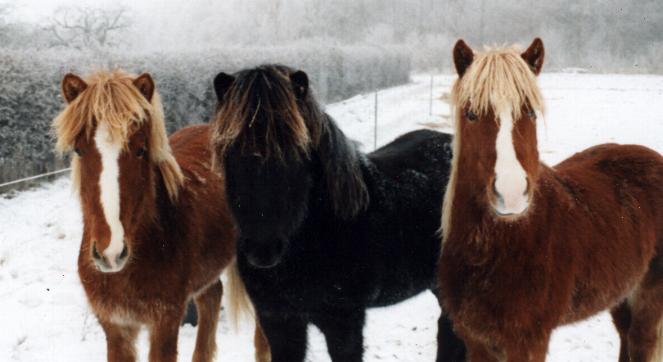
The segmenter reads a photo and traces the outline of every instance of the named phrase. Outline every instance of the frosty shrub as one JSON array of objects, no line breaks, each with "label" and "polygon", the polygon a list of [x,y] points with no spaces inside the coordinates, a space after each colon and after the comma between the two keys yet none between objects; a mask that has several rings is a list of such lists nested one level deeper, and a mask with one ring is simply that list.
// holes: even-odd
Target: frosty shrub
[{"label": "frosty shrub", "polygon": [[330,46],[313,46],[309,43],[284,47],[246,48],[228,48],[203,52],[158,54],[80,53],[62,50],[0,50],[0,183],[60,168],[67,163],[53,153],[53,140],[50,128],[51,121],[64,106],[58,86],[64,74],[70,71],[82,74],[98,69],[121,68],[134,73],[150,72],[155,79],[164,104],[169,133],[188,124],[206,122],[210,117],[216,100],[211,86],[213,77],[220,71],[230,72],[265,63],[282,63],[306,71],[321,102],[333,102],[361,93],[408,82],[411,69],[410,56],[405,49],[392,47]]}]

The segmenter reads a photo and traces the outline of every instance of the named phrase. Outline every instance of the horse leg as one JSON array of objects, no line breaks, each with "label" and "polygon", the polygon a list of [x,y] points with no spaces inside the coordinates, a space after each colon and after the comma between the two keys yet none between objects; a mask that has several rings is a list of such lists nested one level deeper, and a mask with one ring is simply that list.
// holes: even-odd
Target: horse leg
[{"label": "horse leg", "polygon": [[463,342],[454,332],[452,322],[444,312],[442,312],[438,320],[438,331],[437,336],[438,348],[436,362],[444,362],[448,361],[453,362],[460,362],[465,361],[465,346]]},{"label": "horse leg", "polygon": [[628,338],[629,330],[631,322],[631,311],[628,303],[625,301],[620,304],[611,310],[611,314],[613,319],[613,322],[620,337],[620,347],[619,362],[629,362],[628,345]]},{"label": "horse leg", "polygon": [[107,362],[136,362],[136,357],[135,342],[140,328],[136,325],[120,325],[104,321],[99,321],[105,333],[107,344]]},{"label": "horse leg", "polygon": [[361,362],[363,358],[363,329],[365,318],[365,310],[341,313],[333,313],[317,316],[313,322],[321,331],[324,335],[332,362]]},{"label": "horse leg", "polygon": [[266,337],[271,350],[272,362],[300,362],[304,361],[306,352],[307,336],[307,321],[301,317],[295,316],[287,316],[289,317],[271,315],[267,316],[258,312],[259,323]]},{"label": "horse leg", "polygon": [[[460,362],[465,361],[465,346],[463,342],[455,333],[453,329],[453,325],[447,314],[442,310],[438,321],[437,342],[438,348],[436,362]],[[442,303],[439,290],[432,290],[433,294],[438,298],[438,302],[441,308],[442,308]]]},{"label": "horse leg", "polygon": [[650,264],[650,268],[643,281],[633,295],[629,300],[631,312],[631,322],[628,334],[628,344],[630,361],[635,362],[660,362],[663,358],[663,257],[656,257]]},{"label": "horse leg", "polygon": [[256,320],[255,331],[254,336],[255,358],[255,362],[271,362],[271,357],[269,343],[260,325],[259,321]]},{"label": "horse leg", "polygon": [[[468,361],[477,362],[498,362],[504,359],[502,358],[498,358],[494,349],[482,342],[471,337],[469,333],[461,328],[457,328],[456,331],[462,342],[464,347],[464,356]],[[446,361],[437,359],[437,362],[441,362]]]},{"label": "horse leg", "polygon": [[150,341],[149,362],[177,362],[177,354],[178,334],[180,325],[184,312],[185,303],[183,301],[181,311],[175,312],[171,309],[166,309],[161,313],[165,313],[159,319],[153,322],[150,326]]},{"label": "horse leg", "polygon": [[502,359],[497,358],[493,352],[489,348],[489,347],[481,343],[473,342],[465,340],[465,346],[467,350],[466,355],[468,361],[475,362],[498,362]]},{"label": "horse leg", "polygon": [[506,357],[508,362],[545,362],[550,337],[552,330],[548,331],[542,331],[537,335],[533,333],[528,335],[528,338],[521,338],[514,343],[505,346]]},{"label": "horse leg", "polygon": [[[660,361],[661,340],[660,336],[661,320],[661,312],[660,305],[655,309],[645,305],[646,302],[642,302],[636,301],[632,307],[632,321],[628,336],[628,354],[632,362],[656,362]],[[663,298],[662,294],[659,298]]]},{"label": "horse leg", "polygon": [[221,301],[223,293],[223,287],[221,281],[217,281],[206,289],[195,298],[195,302],[198,313],[196,345],[193,356],[193,362],[212,362],[216,349],[216,333],[221,305]]}]

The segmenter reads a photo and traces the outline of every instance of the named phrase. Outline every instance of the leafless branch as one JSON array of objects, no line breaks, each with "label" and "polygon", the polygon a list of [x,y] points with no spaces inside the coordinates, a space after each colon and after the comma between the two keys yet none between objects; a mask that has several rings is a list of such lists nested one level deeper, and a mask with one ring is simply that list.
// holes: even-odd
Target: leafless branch
[{"label": "leafless branch", "polygon": [[130,26],[127,9],[123,7],[112,9],[107,9],[76,7],[59,8],[50,20],[50,24],[43,28],[51,35],[54,46],[62,46],[78,48],[81,47],[104,47],[112,45],[112,38],[126,29]]}]

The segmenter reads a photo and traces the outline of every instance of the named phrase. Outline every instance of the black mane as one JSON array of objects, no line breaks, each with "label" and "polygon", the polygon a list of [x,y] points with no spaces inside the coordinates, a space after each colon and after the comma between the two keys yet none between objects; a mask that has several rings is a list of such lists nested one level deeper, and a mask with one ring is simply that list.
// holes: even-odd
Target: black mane
[{"label": "black mane", "polygon": [[362,171],[362,164],[365,157],[357,148],[357,143],[346,137],[330,116],[325,114],[325,118],[317,151],[323,170],[323,176],[326,180],[327,188],[332,206],[337,216],[347,220],[354,217],[360,212],[365,210],[370,202],[369,195]]}]

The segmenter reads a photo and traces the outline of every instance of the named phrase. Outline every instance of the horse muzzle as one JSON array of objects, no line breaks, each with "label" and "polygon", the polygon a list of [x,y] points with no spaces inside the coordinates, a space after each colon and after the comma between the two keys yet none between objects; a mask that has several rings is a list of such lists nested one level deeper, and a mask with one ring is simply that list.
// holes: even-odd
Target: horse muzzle
[{"label": "horse muzzle", "polygon": [[93,240],[92,247],[92,258],[95,265],[98,270],[104,273],[113,273],[121,271],[125,266],[129,258],[129,252],[125,243],[120,253],[116,255],[103,252],[104,253],[100,253],[97,248],[97,242]]},{"label": "horse muzzle", "polygon": [[240,251],[244,253],[249,264],[256,268],[265,269],[274,267],[280,263],[286,250],[286,240],[283,238],[277,238],[267,241],[257,241],[252,239],[244,238],[240,240]]}]

